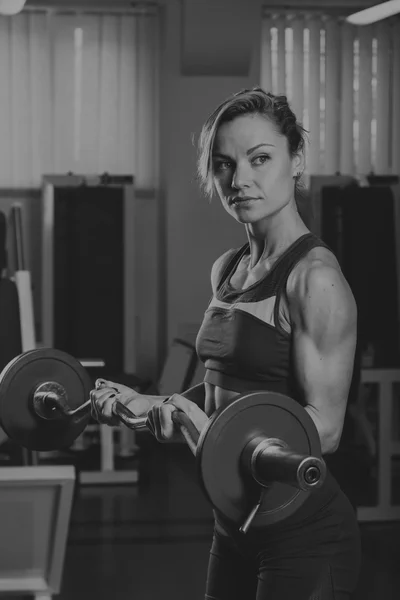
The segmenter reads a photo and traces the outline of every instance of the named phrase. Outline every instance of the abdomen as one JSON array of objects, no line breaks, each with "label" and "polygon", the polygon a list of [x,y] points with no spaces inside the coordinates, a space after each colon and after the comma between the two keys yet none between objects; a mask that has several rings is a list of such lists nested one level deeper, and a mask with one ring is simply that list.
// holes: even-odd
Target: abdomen
[{"label": "abdomen", "polygon": [[230,390],[226,390],[220,387],[205,382],[205,412],[209,418],[217,410],[221,407],[225,407],[229,405],[232,401],[240,395],[239,393]]}]

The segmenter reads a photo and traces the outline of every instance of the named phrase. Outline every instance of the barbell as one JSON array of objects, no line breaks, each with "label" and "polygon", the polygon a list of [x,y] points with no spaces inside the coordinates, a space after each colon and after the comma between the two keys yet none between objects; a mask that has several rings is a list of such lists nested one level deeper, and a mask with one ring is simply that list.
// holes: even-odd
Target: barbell
[{"label": "barbell", "polygon": [[[311,417],[296,401],[282,394],[261,391],[240,395],[228,405],[217,410],[200,433],[185,413],[177,410],[172,414],[173,421],[179,426],[185,439],[196,458],[196,465],[200,486],[213,507],[227,520],[240,526],[241,532],[246,532],[251,524],[255,528],[282,521],[294,513],[312,493],[323,484],[327,468],[322,458],[319,436]],[[65,352],[50,347],[25,352],[13,359],[0,373],[0,424],[11,440],[28,449],[42,451],[66,448],[83,432],[91,417],[89,394],[93,386],[89,375],[80,362]],[[148,428],[147,417],[136,417],[126,406],[116,401],[113,408],[121,423],[134,430]],[[190,399],[193,388],[182,394]]]}]

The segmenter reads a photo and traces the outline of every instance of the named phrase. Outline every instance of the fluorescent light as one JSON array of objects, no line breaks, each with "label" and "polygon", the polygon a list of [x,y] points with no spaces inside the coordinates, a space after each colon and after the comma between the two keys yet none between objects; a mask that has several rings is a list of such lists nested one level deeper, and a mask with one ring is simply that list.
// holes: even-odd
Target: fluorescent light
[{"label": "fluorescent light", "polygon": [[0,0],[0,15],[8,15],[6,16],[14,15],[20,12],[23,8],[25,4],[26,0]]},{"label": "fluorescent light", "polygon": [[400,0],[391,0],[371,7],[350,15],[346,19],[346,21],[354,25],[368,25],[395,15],[400,13]]}]

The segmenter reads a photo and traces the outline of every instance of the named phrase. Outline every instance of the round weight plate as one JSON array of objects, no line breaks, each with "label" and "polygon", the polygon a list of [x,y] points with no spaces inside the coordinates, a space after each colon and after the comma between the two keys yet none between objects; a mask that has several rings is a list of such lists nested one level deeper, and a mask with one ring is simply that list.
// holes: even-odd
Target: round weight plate
[{"label": "round weight plate", "polygon": [[[201,486],[214,508],[230,521],[241,526],[260,497],[261,486],[255,482],[250,473],[244,473],[241,457],[243,450],[250,440],[257,436],[262,436],[283,439],[291,449],[299,453],[321,457],[321,452],[319,436],[312,420],[303,407],[290,398],[277,393],[265,392],[255,392],[239,397],[226,407],[218,410],[211,418],[201,433],[197,448],[196,457],[197,467]],[[301,491],[287,484],[273,482],[265,491],[262,503],[250,527],[255,528],[278,522],[293,514],[308,496],[310,492]]]},{"label": "round weight plate", "polygon": [[5,367],[0,375],[0,424],[11,440],[29,449],[42,451],[59,449],[69,447],[85,428],[90,418],[90,411],[60,420],[45,420],[38,416],[32,408],[32,395],[37,386],[46,381],[56,381],[65,388],[69,406],[73,409],[84,403],[89,397],[90,391],[93,387],[89,376],[87,372],[78,361],[65,352],[51,348],[43,348],[26,352],[15,358]]}]

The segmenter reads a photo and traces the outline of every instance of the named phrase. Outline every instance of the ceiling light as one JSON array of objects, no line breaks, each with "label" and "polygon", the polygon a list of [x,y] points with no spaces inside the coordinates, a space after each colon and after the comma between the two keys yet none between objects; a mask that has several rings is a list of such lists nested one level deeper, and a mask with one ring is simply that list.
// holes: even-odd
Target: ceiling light
[{"label": "ceiling light", "polygon": [[14,15],[20,12],[23,8],[27,0],[0,0],[0,15]]},{"label": "ceiling light", "polygon": [[346,19],[346,21],[354,25],[368,25],[400,13],[400,0],[391,0],[371,7],[350,15]]}]

